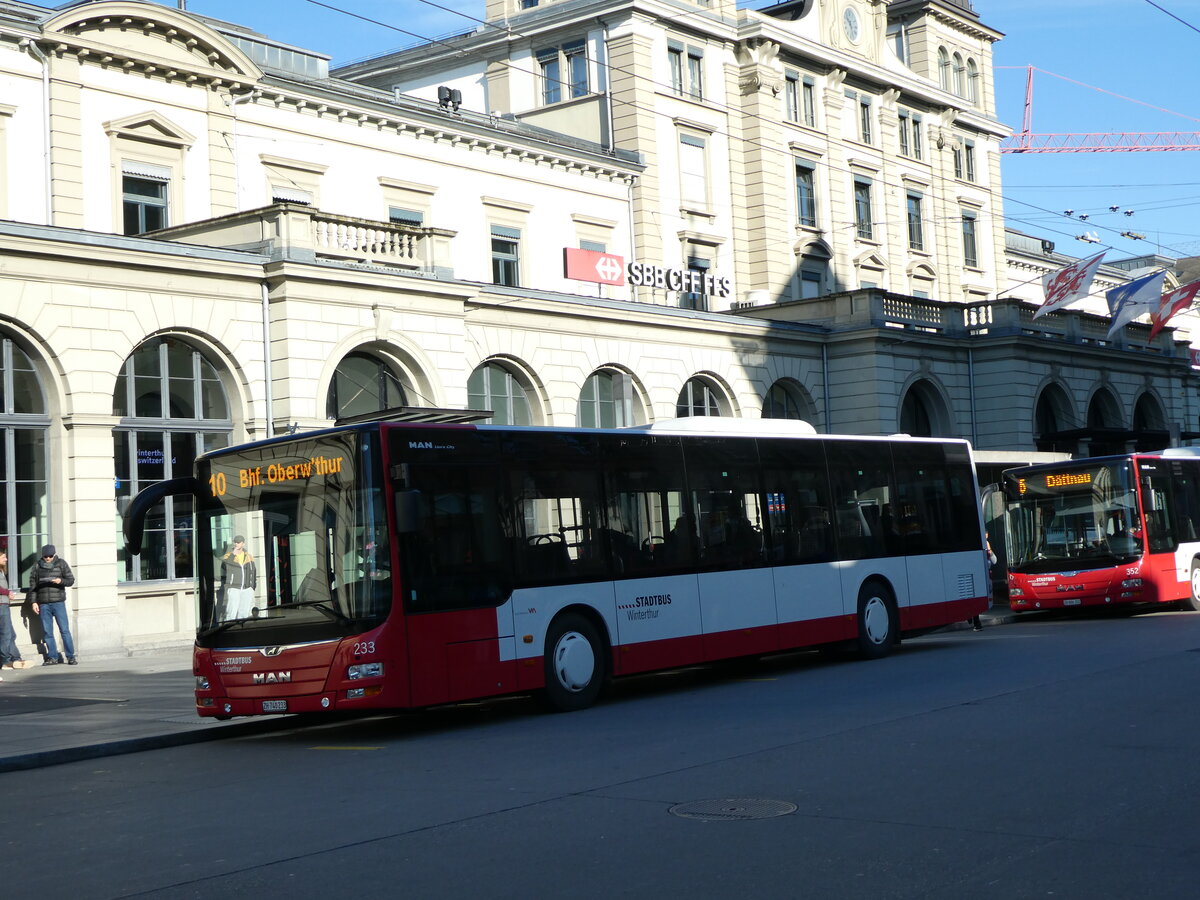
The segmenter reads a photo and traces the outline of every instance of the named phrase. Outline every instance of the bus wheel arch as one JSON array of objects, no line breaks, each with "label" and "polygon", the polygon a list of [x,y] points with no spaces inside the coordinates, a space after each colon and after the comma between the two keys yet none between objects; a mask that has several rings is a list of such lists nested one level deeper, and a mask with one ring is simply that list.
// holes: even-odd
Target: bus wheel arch
[{"label": "bus wheel arch", "polygon": [[899,619],[894,590],[883,577],[874,576],[865,580],[859,590],[857,608],[857,649],[862,657],[872,659],[886,656],[899,640]]},{"label": "bus wheel arch", "polygon": [[1185,608],[1194,611],[1200,611],[1200,557],[1194,557],[1191,563],[1189,581],[1190,587],[1188,596],[1184,599],[1183,604]]},{"label": "bus wheel arch", "polygon": [[552,621],[547,629],[543,659],[544,677],[543,701],[550,710],[557,712],[575,711],[589,707],[597,700],[609,681],[611,673],[611,655],[605,627],[598,617],[583,608],[573,607],[561,611]]}]

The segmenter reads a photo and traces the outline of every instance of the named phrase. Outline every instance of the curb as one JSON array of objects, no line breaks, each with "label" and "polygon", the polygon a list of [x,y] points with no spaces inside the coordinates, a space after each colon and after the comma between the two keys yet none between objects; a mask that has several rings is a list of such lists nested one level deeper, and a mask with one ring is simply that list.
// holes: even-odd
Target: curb
[{"label": "curb", "polygon": [[182,746],[233,737],[252,735],[290,728],[297,724],[293,716],[218,724],[200,731],[182,731],[73,747],[27,753],[0,759],[0,773],[14,772],[133,753]]}]

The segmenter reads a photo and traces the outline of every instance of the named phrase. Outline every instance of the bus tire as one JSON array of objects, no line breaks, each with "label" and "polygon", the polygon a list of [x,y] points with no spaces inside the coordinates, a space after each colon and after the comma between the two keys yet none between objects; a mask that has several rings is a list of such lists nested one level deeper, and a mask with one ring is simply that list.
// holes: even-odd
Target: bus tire
[{"label": "bus tire", "polygon": [[606,645],[591,621],[577,613],[565,613],[552,622],[547,634],[544,657],[544,671],[545,685],[542,698],[549,709],[556,712],[576,711],[589,707],[597,700],[608,679],[609,660]]},{"label": "bus tire", "polygon": [[865,582],[860,589],[858,599],[858,625],[857,648],[862,658],[875,659],[888,655],[898,636],[898,624],[894,601],[890,591],[885,584],[878,580],[873,579]]},{"label": "bus tire", "polygon": [[1185,598],[1184,603],[1185,608],[1194,611],[1200,611],[1200,560],[1193,559],[1190,572],[1190,588],[1189,595]]}]

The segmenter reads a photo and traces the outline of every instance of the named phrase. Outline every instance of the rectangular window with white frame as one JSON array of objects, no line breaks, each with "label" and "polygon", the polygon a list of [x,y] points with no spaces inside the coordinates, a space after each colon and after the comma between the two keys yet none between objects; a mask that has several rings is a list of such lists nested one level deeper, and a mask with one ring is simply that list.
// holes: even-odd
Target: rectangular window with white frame
[{"label": "rectangular window with white frame", "polygon": [[801,115],[801,93],[800,88],[801,84],[799,75],[794,72],[788,72],[785,77],[784,92],[784,112],[786,121],[799,122]]},{"label": "rectangular window with white frame", "polygon": [[868,178],[859,176],[854,178],[854,205],[856,236],[862,239],[873,240],[872,181]]},{"label": "rectangular window with white frame", "polygon": [[797,220],[802,227],[816,228],[817,223],[815,180],[815,165],[807,160],[795,159],[795,177]]},{"label": "rectangular window with white frame", "polygon": [[803,124],[809,127],[815,128],[817,124],[816,117],[816,92],[815,79],[809,76],[805,76],[802,81],[801,88],[802,97],[801,98],[802,106]]},{"label": "rectangular window with white frame", "polygon": [[923,154],[921,130],[922,119],[920,115],[901,108],[898,114],[899,118],[899,139],[901,155],[918,160],[922,159]]},{"label": "rectangular window with white frame", "polygon": [[520,247],[521,233],[519,229],[494,224],[491,228],[491,253],[493,284],[515,287],[520,285]]},{"label": "rectangular window with white frame", "polygon": [[[708,310],[708,296],[704,291],[692,292],[680,292],[679,299],[680,308],[704,311]],[[712,266],[712,261],[709,257],[694,256],[688,255],[687,260],[687,270],[698,274],[701,285]]]},{"label": "rectangular window with white frame", "polygon": [[703,49],[675,41],[668,41],[668,53],[672,90],[676,95],[698,100],[703,99]]},{"label": "rectangular window with white frame", "polygon": [[122,203],[123,233],[127,235],[141,234],[167,227],[170,223],[169,211],[170,183],[171,170],[165,167],[129,161],[122,166]]},{"label": "rectangular window with white frame", "polygon": [[688,132],[680,132],[679,137],[679,166],[681,202],[684,207],[699,211],[708,211],[710,205],[707,154],[707,140],[704,136]]},{"label": "rectangular window with white frame", "polygon": [[870,96],[848,88],[845,92],[846,100],[844,130],[845,136],[865,144],[872,144],[874,135],[872,102]]},{"label": "rectangular window with white frame", "polygon": [[576,99],[587,95],[590,90],[586,44],[585,40],[575,40],[558,47],[544,48],[536,53],[543,105],[555,104],[567,99]]},{"label": "rectangular window with white frame", "polygon": [[966,181],[972,182],[976,182],[976,165],[975,144],[971,141],[965,141],[963,147],[964,175]]},{"label": "rectangular window with white frame", "polygon": [[924,251],[923,228],[923,199],[920,193],[910,192],[906,195],[908,243],[910,250]]},{"label": "rectangular window with white frame", "polygon": [[965,209],[962,214],[961,223],[964,265],[970,268],[979,268],[979,261],[977,239],[977,213]]}]

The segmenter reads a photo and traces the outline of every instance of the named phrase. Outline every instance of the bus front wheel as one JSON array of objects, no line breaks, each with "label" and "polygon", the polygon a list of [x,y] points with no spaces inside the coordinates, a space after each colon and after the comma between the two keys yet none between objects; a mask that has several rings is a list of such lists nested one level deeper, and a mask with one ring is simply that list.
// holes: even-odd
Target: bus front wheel
[{"label": "bus front wheel", "polygon": [[1190,575],[1190,592],[1188,597],[1184,601],[1185,607],[1193,611],[1200,611],[1200,560],[1193,560]]},{"label": "bus front wheel", "polygon": [[554,711],[573,711],[586,708],[596,701],[608,678],[608,666],[605,644],[593,624],[583,616],[569,613],[555,619],[547,633],[544,658],[545,687],[543,696],[547,706]]},{"label": "bus front wheel", "polygon": [[860,655],[869,659],[879,658],[888,655],[897,638],[898,624],[890,591],[879,581],[867,581],[860,590],[858,600],[858,632],[857,645]]}]

